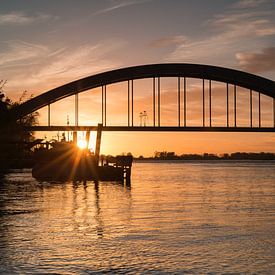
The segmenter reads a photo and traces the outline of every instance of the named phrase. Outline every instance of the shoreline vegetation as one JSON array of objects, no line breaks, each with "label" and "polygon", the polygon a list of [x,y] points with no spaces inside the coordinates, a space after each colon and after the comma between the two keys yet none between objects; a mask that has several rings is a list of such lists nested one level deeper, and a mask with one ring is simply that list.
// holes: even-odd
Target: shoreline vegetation
[{"label": "shoreline vegetation", "polygon": [[220,154],[220,155],[208,153],[200,154],[186,154],[178,155],[174,152],[169,152],[164,151],[160,152],[155,152],[154,156],[150,157],[142,157],[144,156],[134,157],[135,162],[136,161],[140,161],[147,160],[151,161],[168,160],[176,161],[178,160],[191,161],[218,160],[216,161],[232,160],[236,161],[237,160],[275,160],[275,153],[267,152],[261,152],[257,153],[253,152],[237,152],[229,154],[228,153]]},{"label": "shoreline vegetation", "polygon": [[24,126],[32,126],[38,124],[38,112],[35,112],[24,117],[19,120],[15,121],[9,118],[7,115],[9,111],[21,104],[26,100],[30,99],[32,96],[28,97],[26,91],[24,91],[18,101],[13,101],[5,95],[3,90],[5,85],[7,81],[0,80],[0,172],[12,168],[25,168],[29,167],[34,164],[32,147],[36,144],[37,140],[35,139],[34,132],[30,131],[24,131]]}]

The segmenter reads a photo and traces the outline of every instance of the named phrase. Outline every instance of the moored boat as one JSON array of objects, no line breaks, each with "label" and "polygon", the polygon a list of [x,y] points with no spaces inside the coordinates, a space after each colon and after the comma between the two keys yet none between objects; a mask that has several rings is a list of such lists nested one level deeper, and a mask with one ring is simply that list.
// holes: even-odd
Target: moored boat
[{"label": "moored boat", "polygon": [[43,148],[36,151],[36,163],[32,170],[33,177],[39,180],[49,180],[68,181],[66,180],[83,181],[89,180],[98,181],[118,181],[122,182],[126,179],[126,183],[130,181],[131,169],[133,159],[132,156],[126,156],[108,157],[101,160],[101,165],[99,165],[99,159],[87,149],[80,149],[76,147],[74,143],[68,142],[56,142],[51,145],[52,148]]}]

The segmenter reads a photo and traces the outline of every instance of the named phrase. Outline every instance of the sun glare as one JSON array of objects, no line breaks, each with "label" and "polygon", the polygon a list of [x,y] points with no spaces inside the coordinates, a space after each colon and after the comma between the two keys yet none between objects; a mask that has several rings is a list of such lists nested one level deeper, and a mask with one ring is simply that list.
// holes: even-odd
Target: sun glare
[{"label": "sun glare", "polygon": [[86,140],[78,140],[77,142],[77,146],[81,149],[85,149],[87,146],[87,144]]}]

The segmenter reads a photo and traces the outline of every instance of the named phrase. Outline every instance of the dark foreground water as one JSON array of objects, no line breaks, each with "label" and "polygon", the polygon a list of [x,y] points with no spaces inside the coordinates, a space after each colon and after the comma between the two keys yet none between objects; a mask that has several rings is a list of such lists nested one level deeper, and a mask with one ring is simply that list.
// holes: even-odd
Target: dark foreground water
[{"label": "dark foreground water", "polygon": [[93,182],[81,183],[58,183],[38,182],[31,177],[30,170],[15,171],[1,179],[0,192],[0,273],[7,274],[48,274],[139,273],[208,274],[275,274],[275,162],[263,162],[169,163],[134,163],[131,188],[113,183],[100,183],[96,186]]}]

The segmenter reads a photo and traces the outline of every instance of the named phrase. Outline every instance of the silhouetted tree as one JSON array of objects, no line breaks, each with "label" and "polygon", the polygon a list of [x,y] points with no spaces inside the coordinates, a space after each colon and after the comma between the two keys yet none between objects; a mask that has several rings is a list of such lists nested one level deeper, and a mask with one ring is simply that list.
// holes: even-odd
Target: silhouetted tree
[{"label": "silhouetted tree", "polygon": [[[20,160],[24,159],[29,157],[30,151],[28,143],[34,141],[34,133],[29,131],[24,131],[24,126],[30,126],[38,124],[37,120],[38,118],[38,112],[36,112],[22,118],[22,119],[15,121],[11,120],[7,121],[1,119],[0,144],[0,166],[3,167],[4,166],[9,167],[12,162],[19,164]],[[3,90],[6,83],[6,81],[0,80],[0,118],[4,116],[8,111],[23,103],[26,99],[27,92],[25,90],[22,95],[18,101],[14,102],[7,97],[5,95]]]}]

